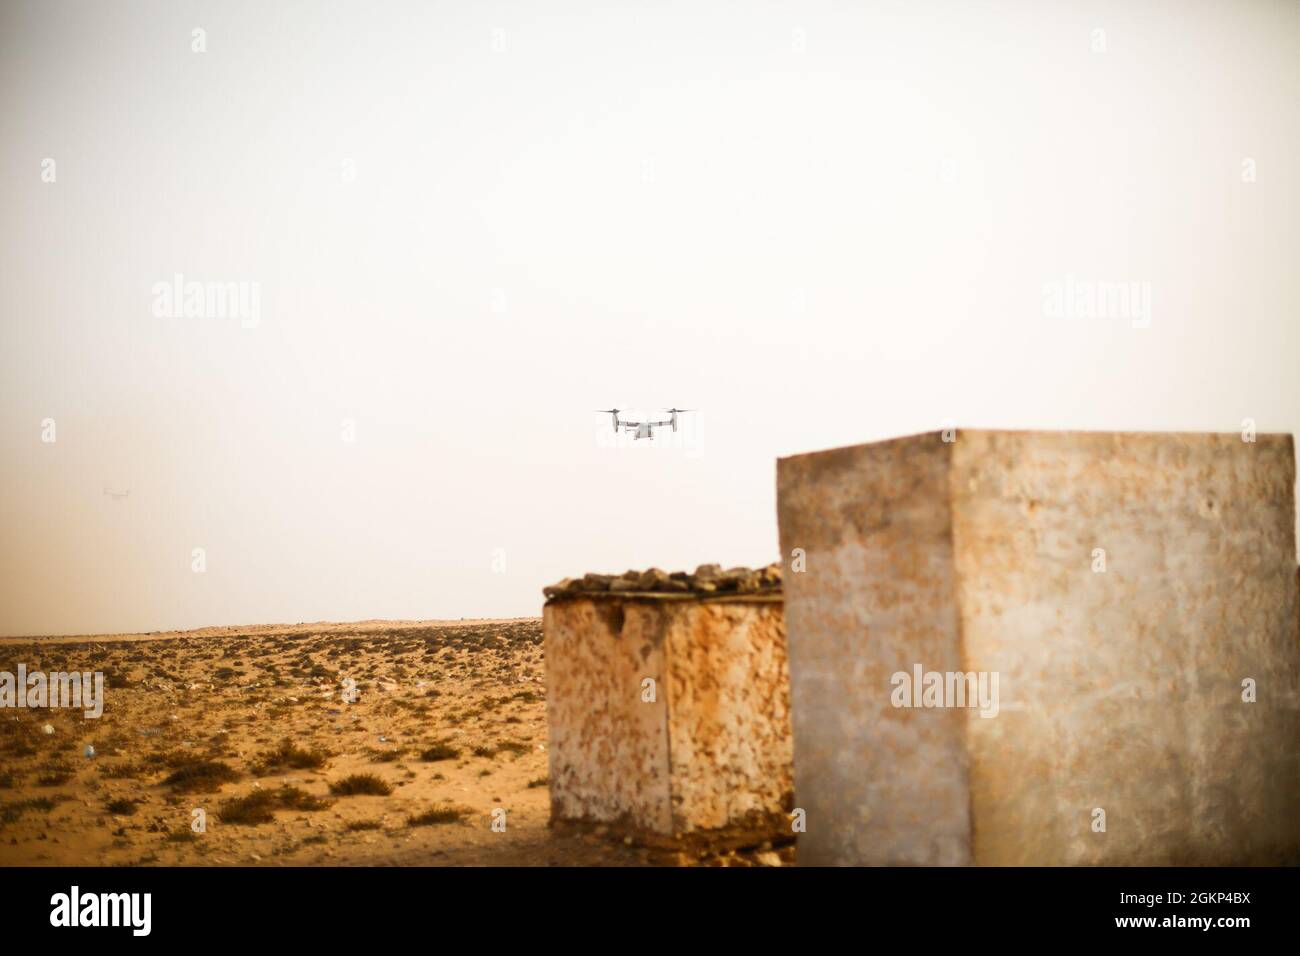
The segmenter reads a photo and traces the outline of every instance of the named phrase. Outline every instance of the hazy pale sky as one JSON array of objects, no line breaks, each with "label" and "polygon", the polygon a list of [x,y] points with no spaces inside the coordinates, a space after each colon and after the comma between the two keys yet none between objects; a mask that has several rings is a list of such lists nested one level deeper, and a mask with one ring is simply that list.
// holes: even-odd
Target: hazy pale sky
[{"label": "hazy pale sky", "polygon": [[[943,427],[1237,431],[1248,417],[1263,431],[1300,431],[1300,3],[1171,3],[310,2],[0,2],[0,7],[0,634],[126,631],[241,623],[538,614],[543,584],[589,570],[767,563],[777,558],[774,463],[778,456]],[[672,405],[701,409],[671,447],[612,447],[599,407],[656,410]],[[179,273],[187,283],[246,283],[248,312],[170,313],[159,297]]]}]

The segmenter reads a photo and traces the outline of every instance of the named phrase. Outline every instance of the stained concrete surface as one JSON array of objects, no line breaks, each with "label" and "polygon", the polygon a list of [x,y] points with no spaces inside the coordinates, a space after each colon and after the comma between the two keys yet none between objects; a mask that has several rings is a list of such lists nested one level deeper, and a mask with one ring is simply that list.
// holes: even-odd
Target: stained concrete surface
[{"label": "stained concrete surface", "polygon": [[[780,594],[695,598],[626,597],[615,594],[571,596],[547,602],[544,611],[552,817],[555,822],[602,824],[637,840],[678,839],[745,843],[791,836],[788,814],[793,789],[788,674]],[[649,700],[646,679],[653,680],[653,700]]]},{"label": "stained concrete surface", "polygon": [[[783,459],[777,466],[781,553],[804,549],[808,570],[785,575],[798,805],[808,813],[798,857],[803,864],[1256,864],[1300,861],[1300,729],[1293,443],[1289,435],[1262,435],[1249,444],[1236,435],[959,431],[951,443],[931,434]],[[999,714],[986,719],[970,708],[898,708],[891,702],[891,676],[919,664],[929,671],[998,674]],[[1247,678],[1257,687],[1256,702],[1242,700]],[[1105,571],[1097,571],[1097,548],[1105,551]]]}]

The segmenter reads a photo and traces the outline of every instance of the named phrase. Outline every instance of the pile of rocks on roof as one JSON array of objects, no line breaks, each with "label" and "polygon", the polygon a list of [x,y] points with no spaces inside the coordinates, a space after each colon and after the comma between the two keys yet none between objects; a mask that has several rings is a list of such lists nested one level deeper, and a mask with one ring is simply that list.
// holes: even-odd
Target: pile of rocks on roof
[{"label": "pile of rocks on roof", "polygon": [[673,593],[705,595],[723,593],[749,594],[780,593],[782,585],[782,570],[779,562],[757,569],[738,567],[724,570],[717,564],[700,565],[694,573],[682,572],[669,573],[655,567],[641,572],[630,570],[619,575],[589,573],[580,578],[567,578],[542,590],[547,600],[612,593],[658,594]]}]

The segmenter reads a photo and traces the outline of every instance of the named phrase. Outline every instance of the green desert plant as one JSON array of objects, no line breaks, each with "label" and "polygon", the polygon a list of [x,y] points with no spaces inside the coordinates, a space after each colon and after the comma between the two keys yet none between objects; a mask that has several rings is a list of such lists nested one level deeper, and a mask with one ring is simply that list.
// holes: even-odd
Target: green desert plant
[{"label": "green desert plant", "polygon": [[177,792],[186,793],[219,789],[221,785],[238,780],[241,774],[224,762],[185,755],[179,755],[168,759],[167,764],[173,771],[163,782],[173,787]]},{"label": "green desert plant", "polygon": [[59,801],[52,798],[30,798],[0,805],[0,827],[17,820],[29,811],[50,812]]},{"label": "green desert plant", "polygon": [[256,825],[274,821],[274,811],[286,809],[312,811],[324,809],[330,805],[329,801],[315,797],[296,787],[285,786],[275,790],[256,790],[245,796],[223,801],[217,814],[222,822],[238,825]]},{"label": "green desert plant", "polygon": [[454,759],[460,756],[460,751],[446,743],[438,743],[425,750],[420,755],[420,759],[427,762],[433,762]]},{"label": "green desert plant", "polygon": [[296,746],[291,740],[285,739],[277,747],[263,755],[257,764],[257,773],[262,774],[270,773],[281,769],[318,769],[324,766],[331,755],[328,751],[318,748],[307,749]]},{"label": "green desert plant", "polygon": [[408,817],[407,822],[408,826],[417,826],[440,825],[460,822],[463,818],[472,812],[467,808],[448,804],[432,808],[419,814]]},{"label": "green desert plant", "polygon": [[42,770],[38,776],[36,782],[38,786],[60,786],[71,780],[74,775],[72,768],[60,765],[52,765]]},{"label": "green desert plant", "polygon": [[392,792],[392,787],[377,775],[368,774],[353,774],[329,784],[330,793],[337,796],[368,795],[389,796]]}]

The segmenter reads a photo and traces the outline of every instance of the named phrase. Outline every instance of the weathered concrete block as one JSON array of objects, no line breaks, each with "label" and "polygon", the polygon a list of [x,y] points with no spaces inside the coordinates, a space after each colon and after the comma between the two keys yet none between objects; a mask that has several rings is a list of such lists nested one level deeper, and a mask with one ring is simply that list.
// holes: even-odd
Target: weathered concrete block
[{"label": "weathered concrete block", "polygon": [[[785,574],[798,805],[807,813],[807,832],[798,838],[801,864],[1250,864],[1300,862],[1300,645],[1296,631],[1295,458],[1291,436],[1265,435],[1248,444],[1237,435],[960,431],[951,443],[931,434],[783,459],[777,466],[781,552],[805,549],[806,572]],[[917,669],[997,679],[996,716],[953,705],[956,682],[943,684],[945,707],[901,707]]]},{"label": "weathered concrete block", "polygon": [[617,592],[568,595],[548,602],[544,609],[552,820],[604,825],[647,844],[691,839],[726,844],[790,835],[789,810],[793,791],[787,659],[779,592],[707,598],[691,594],[633,595]]}]

